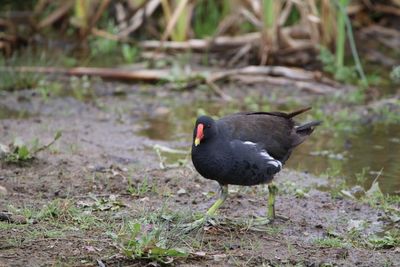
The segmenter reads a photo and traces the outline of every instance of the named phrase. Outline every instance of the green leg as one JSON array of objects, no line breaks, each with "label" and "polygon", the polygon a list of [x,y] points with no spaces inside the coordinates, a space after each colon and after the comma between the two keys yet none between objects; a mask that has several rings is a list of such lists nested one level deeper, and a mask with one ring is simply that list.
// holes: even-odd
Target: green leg
[{"label": "green leg", "polygon": [[191,231],[199,227],[204,224],[209,216],[213,216],[221,205],[224,203],[228,195],[228,185],[220,185],[220,195],[217,201],[209,208],[204,217],[201,218],[193,222],[194,223],[185,224],[184,227],[187,232]]},{"label": "green leg", "polygon": [[271,183],[268,186],[269,193],[268,200],[268,217],[270,220],[274,220],[275,218],[275,204],[276,194],[278,191],[278,189],[275,184]]},{"label": "green leg", "polygon": [[275,218],[275,203],[276,193],[278,192],[278,188],[272,183],[271,182],[268,186],[269,193],[268,198],[268,205],[267,216],[265,217],[258,217],[250,223],[250,228],[255,229],[261,229],[260,226],[262,227],[271,223]]},{"label": "green leg", "polygon": [[217,210],[225,201],[228,195],[228,185],[220,185],[220,195],[217,201],[210,207],[206,213],[206,216],[209,216],[214,215]]}]

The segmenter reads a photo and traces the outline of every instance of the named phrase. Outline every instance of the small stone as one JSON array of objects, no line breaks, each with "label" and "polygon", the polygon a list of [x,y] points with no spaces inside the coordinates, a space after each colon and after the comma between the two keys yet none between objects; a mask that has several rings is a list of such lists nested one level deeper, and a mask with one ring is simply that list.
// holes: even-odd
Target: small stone
[{"label": "small stone", "polygon": [[227,256],[226,254],[215,254],[217,255],[213,255],[213,260],[216,261],[220,261],[224,260]]},{"label": "small stone", "polygon": [[366,222],[363,220],[356,220],[350,219],[348,223],[347,230],[349,231],[353,230],[357,230],[359,231],[364,229],[365,227]]},{"label": "small stone", "polygon": [[149,197],[144,197],[138,200],[141,202],[148,202],[149,201]]},{"label": "small stone", "polygon": [[8,192],[6,188],[0,185],[0,196],[4,196],[8,194]]},{"label": "small stone", "polygon": [[198,252],[194,252],[193,254],[200,257],[205,257],[206,256],[206,252],[200,251]]},{"label": "small stone", "polygon": [[178,190],[177,193],[178,196],[181,196],[187,193],[185,189],[182,188]]},{"label": "small stone", "polygon": [[10,153],[10,151],[9,147],[5,145],[0,143],[0,159],[4,157],[8,154]]},{"label": "small stone", "polygon": [[155,109],[154,114],[156,116],[164,116],[169,114],[170,113],[170,109],[166,107],[159,107]]}]

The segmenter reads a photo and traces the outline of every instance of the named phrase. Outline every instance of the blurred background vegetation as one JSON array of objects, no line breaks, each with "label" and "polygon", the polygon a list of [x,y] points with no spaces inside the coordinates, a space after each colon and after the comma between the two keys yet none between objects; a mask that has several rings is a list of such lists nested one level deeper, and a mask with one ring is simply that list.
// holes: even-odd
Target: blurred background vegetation
[{"label": "blurred background vegetation", "polygon": [[[400,9],[400,0],[373,1],[369,0],[309,0],[305,1],[291,0],[224,0],[218,1],[206,0],[25,0],[0,0],[0,50],[3,56],[1,64],[15,65],[22,58],[26,61],[26,53],[37,53],[36,47],[46,47],[46,56],[41,48],[41,60],[32,60],[38,65],[49,65],[60,64],[67,67],[82,66],[107,66],[125,63],[134,63],[143,59],[158,59],[157,55],[163,52],[174,54],[178,52],[202,53],[200,64],[205,65],[216,65],[228,68],[250,65],[277,65],[296,66],[313,70],[322,70],[337,80],[364,86],[391,81],[389,74],[399,61]],[[56,59],[48,60],[52,52],[57,55]],[[367,68],[377,63],[381,68]],[[153,63],[152,67],[160,67],[160,63]]]}]

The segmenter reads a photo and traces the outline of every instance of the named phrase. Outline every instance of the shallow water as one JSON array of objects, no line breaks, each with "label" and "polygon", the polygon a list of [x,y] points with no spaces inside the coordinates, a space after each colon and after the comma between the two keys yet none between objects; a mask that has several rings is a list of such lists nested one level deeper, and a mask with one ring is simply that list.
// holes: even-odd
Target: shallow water
[{"label": "shallow water", "polygon": [[361,185],[367,190],[376,178],[382,191],[388,193],[400,193],[400,137],[398,134],[400,131],[400,125],[396,124],[376,124],[358,127],[351,134],[347,133],[341,133],[334,137],[327,134],[318,134],[316,131],[313,136],[296,150],[288,162],[287,167],[310,172],[318,175],[331,173],[343,177],[346,181],[346,185]]},{"label": "shallow water", "polygon": [[[366,191],[377,177],[381,190],[385,193],[393,194],[400,193],[400,135],[400,124],[375,124],[371,125],[357,126],[350,132],[341,132],[334,134],[323,132],[316,130],[310,138],[296,149],[286,164],[286,168],[307,172],[320,176],[336,177],[343,178],[348,186],[361,185]],[[173,111],[173,115],[160,118],[147,118],[142,121],[146,128],[139,133],[154,140],[162,140],[166,141],[177,140],[191,142],[192,129],[196,115],[194,111],[188,112],[189,108],[181,107]],[[214,112],[216,108],[210,108]],[[182,149],[189,149],[188,146]]]}]

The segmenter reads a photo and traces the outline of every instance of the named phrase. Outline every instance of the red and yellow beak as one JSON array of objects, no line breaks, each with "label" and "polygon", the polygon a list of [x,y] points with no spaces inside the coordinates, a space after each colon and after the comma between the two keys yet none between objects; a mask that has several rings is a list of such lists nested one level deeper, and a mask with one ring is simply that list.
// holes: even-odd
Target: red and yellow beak
[{"label": "red and yellow beak", "polygon": [[196,132],[196,137],[194,142],[195,146],[198,146],[199,145],[201,140],[202,140],[204,136],[204,131],[203,133],[204,127],[204,125],[200,123],[201,124],[198,124]]}]

